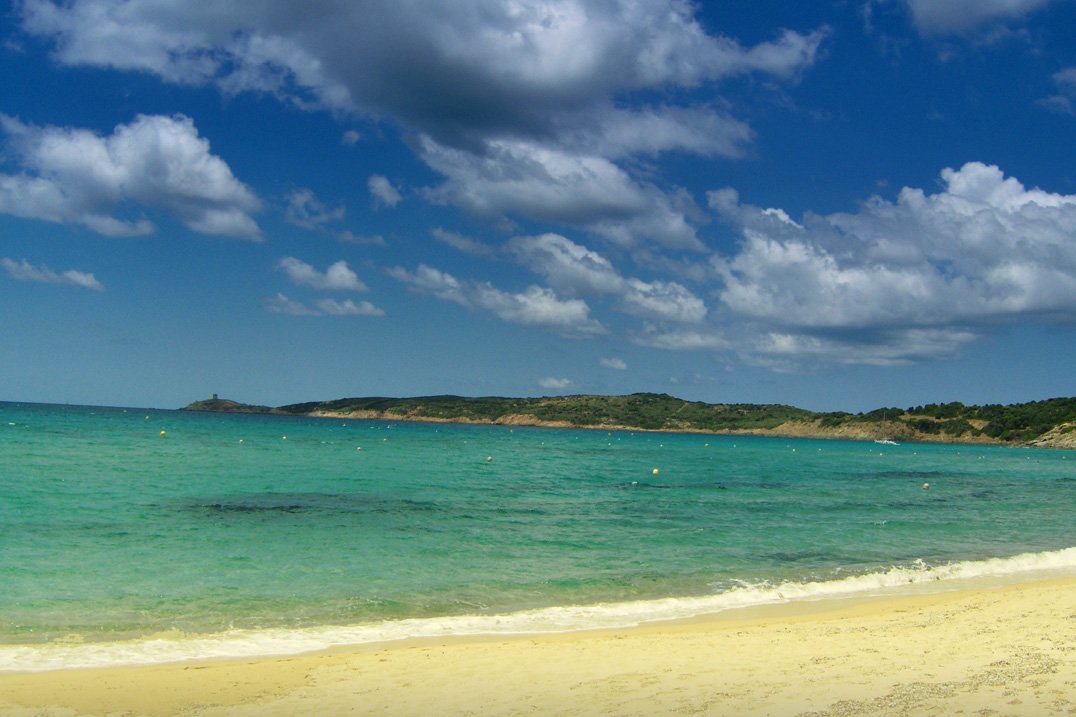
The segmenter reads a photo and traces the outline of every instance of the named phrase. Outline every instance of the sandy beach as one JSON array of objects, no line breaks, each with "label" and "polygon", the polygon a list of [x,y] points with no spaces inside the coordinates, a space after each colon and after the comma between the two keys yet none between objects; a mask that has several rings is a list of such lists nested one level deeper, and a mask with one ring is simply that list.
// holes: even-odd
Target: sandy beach
[{"label": "sandy beach", "polygon": [[1076,577],[1001,587],[858,601],[837,600],[760,608],[699,619],[608,631],[536,636],[454,638],[360,646],[313,654],[245,660],[0,675],[0,714],[17,716],[130,715],[324,715],[347,714],[410,715],[960,715],[1076,715]]}]

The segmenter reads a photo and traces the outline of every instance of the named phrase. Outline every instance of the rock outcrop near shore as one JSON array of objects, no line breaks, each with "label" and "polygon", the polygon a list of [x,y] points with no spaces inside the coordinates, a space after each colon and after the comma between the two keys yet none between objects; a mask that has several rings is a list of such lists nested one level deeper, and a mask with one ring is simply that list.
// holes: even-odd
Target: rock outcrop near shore
[{"label": "rock outcrop near shore", "polygon": [[235,401],[226,399],[220,399],[215,394],[212,398],[193,402],[181,409],[187,411],[233,413],[269,413],[273,411],[272,407],[239,403]]}]

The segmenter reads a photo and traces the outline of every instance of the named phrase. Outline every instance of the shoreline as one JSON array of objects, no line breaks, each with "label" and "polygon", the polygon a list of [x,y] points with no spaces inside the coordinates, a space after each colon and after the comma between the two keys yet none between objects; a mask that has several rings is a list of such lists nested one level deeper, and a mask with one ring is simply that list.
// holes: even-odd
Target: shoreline
[{"label": "shoreline", "polygon": [[591,430],[695,433],[707,435],[752,436],[971,445],[1009,445],[1076,449],[1076,399],[1053,399],[1004,407],[931,404],[907,409],[877,409],[865,415],[840,412],[821,413],[779,404],[734,404],[687,401],[665,394],[637,393],[623,396],[581,395],[533,398],[434,396],[401,398],[361,397],[301,403],[275,407],[246,404],[217,397],[196,401],[180,409],[184,411],[284,415],[335,419],[546,427]]},{"label": "shoreline", "polygon": [[[472,426],[497,426],[665,434],[684,434],[721,437],[747,437],[876,443],[882,435],[859,430],[845,431],[824,429],[805,422],[794,422],[771,429],[729,429],[711,430],[695,428],[644,428],[612,424],[584,425],[561,421],[549,421],[522,419],[514,415],[511,420],[483,420],[464,417],[452,418],[406,415],[380,412],[346,412],[316,411],[304,414],[294,414],[271,412],[266,415],[321,419],[467,425]],[[1076,433],[1063,440],[1041,439],[1018,443],[987,437],[970,438],[920,435],[902,438],[896,445],[948,445],[978,447],[1034,448],[1063,451],[1076,449]]]},{"label": "shoreline", "polygon": [[[713,430],[686,427],[670,428],[646,428],[615,424],[576,424],[566,421],[548,421],[522,415],[512,415],[496,420],[471,418],[464,416],[450,418],[379,411],[360,411],[342,412],[317,410],[306,413],[290,413],[272,409],[258,415],[339,420],[369,421],[502,427],[517,427],[666,434],[684,434],[723,437],[750,437],[858,442],[867,443],[876,442],[883,435],[862,426],[870,424],[856,424],[850,428],[830,429],[820,427],[811,422],[792,421],[772,429],[721,429]],[[923,434],[912,436],[901,436],[898,445],[949,445],[1049,449],[1062,451],[1076,449],[1076,434],[1066,435],[1065,439],[1041,438],[1026,442],[1011,442],[984,436],[974,438]],[[217,411],[183,408],[178,410],[197,412],[250,414],[243,411]]]},{"label": "shoreline", "polygon": [[[581,424],[568,421],[540,419],[528,414],[510,414],[497,419],[477,418],[466,416],[441,417],[416,413],[397,413],[390,410],[362,410],[338,411],[317,409],[304,412],[293,412],[274,407],[237,404],[233,407],[213,408],[197,407],[202,401],[178,408],[99,406],[64,404],[77,407],[143,411],[174,411],[211,414],[268,416],[295,419],[311,418],[350,421],[370,421],[471,426],[510,427],[696,435],[722,437],[754,437],[871,443],[889,437],[898,441],[897,445],[951,445],[977,447],[1037,448],[1064,451],[1076,450],[1076,424],[1064,423],[1031,440],[1012,441],[986,436],[975,437],[903,431],[890,435],[882,432],[877,424],[866,422],[853,422],[838,428],[821,427],[818,420],[791,420],[772,428],[709,429],[684,426],[660,428],[651,428],[611,423]],[[0,401],[4,403],[36,405],[25,401]]]},{"label": "shoreline", "polygon": [[1076,708],[1076,575],[987,587],[966,587],[938,592],[795,602],[625,628],[531,635],[485,635],[423,638],[338,647],[306,654],[29,673],[0,673],[0,715],[12,717],[109,714],[164,715],[421,714],[662,714],[825,715],[998,713],[1009,715],[1071,715]]},{"label": "shoreline", "polygon": [[287,624],[213,632],[185,632],[166,627],[139,637],[112,639],[73,634],[45,642],[0,644],[0,674],[162,665],[211,660],[258,659],[419,640],[480,637],[503,638],[615,630],[692,621],[733,619],[758,613],[766,615],[822,612],[844,605],[973,589],[987,589],[1057,578],[1076,577],[1076,546],[1063,549],[934,565],[912,564],[825,580],[746,584],[722,592],[632,600],[538,606],[513,612],[468,613],[292,627]]}]

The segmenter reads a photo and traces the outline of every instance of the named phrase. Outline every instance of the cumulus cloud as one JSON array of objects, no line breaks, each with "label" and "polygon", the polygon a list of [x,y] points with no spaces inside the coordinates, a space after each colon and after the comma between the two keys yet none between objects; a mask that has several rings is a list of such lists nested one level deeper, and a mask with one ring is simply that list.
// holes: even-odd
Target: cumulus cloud
[{"label": "cumulus cloud", "polygon": [[294,257],[285,257],[278,264],[279,268],[283,269],[295,284],[321,290],[366,292],[368,288],[344,260],[337,261],[328,267],[325,272],[320,272],[312,266]]},{"label": "cumulus cloud", "polygon": [[387,178],[381,175],[376,174],[370,176],[367,183],[368,189],[374,198],[375,204],[390,207],[394,207],[402,201],[402,197],[398,191]]},{"label": "cumulus cloud", "polygon": [[571,295],[610,295],[619,293],[623,289],[624,279],[607,258],[558,234],[548,233],[537,236],[518,236],[510,240],[508,248],[522,264],[543,277],[556,289]]},{"label": "cumulus cloud", "polygon": [[539,380],[538,385],[543,388],[551,390],[560,391],[568,389],[573,383],[570,379],[564,378],[547,377]]},{"label": "cumulus cloud", "polygon": [[909,9],[916,27],[923,35],[939,35],[964,32],[975,29],[992,22],[1017,19],[1047,5],[1051,0],[906,0]]},{"label": "cumulus cloud", "polygon": [[[420,156],[446,179],[427,196],[488,217],[549,220],[582,227],[625,246],[644,241],[702,251],[689,219],[633,159],[671,151],[734,157],[743,153],[754,135],[716,93],[717,84],[728,78],[756,73],[792,83],[814,63],[828,30],[779,31],[770,39],[751,46],[705,28],[696,20],[694,4],[680,0],[595,0],[415,2],[305,7],[281,0],[208,9],[178,0],[25,0],[18,6],[24,29],[51,42],[59,62],[149,72],[175,84],[214,84],[227,93],[250,91],[272,94],[301,107],[393,120],[418,138]],[[677,88],[714,88],[711,103],[685,106],[653,99],[675,97]],[[377,201],[390,208],[400,201],[399,192],[383,177],[374,177],[370,189]],[[358,134],[347,132],[344,144],[358,142]]]},{"label": "cumulus cloud", "polygon": [[571,296],[590,295],[613,297],[617,308],[627,314],[651,319],[694,323],[702,321],[708,313],[705,303],[685,287],[675,282],[657,281],[650,282],[622,276],[605,257],[560,235],[549,233],[543,235],[515,237],[509,243],[509,248],[522,264],[541,276],[557,290]]},{"label": "cumulus cloud", "polygon": [[636,279],[629,279],[626,283],[627,290],[620,296],[620,304],[625,312],[635,315],[673,321],[693,323],[700,322],[706,317],[707,311],[704,302],[685,287],[677,283],[661,281],[646,282]]},{"label": "cumulus cloud", "polygon": [[208,141],[199,136],[190,117],[138,115],[132,123],[117,126],[111,136],[103,137],[84,129],[34,126],[0,114],[0,125],[10,152],[22,170],[17,174],[0,174],[0,212],[57,223],[78,224],[104,235],[119,236],[146,235],[155,230],[149,218],[125,216],[130,207],[165,211],[196,232],[260,240],[261,233],[251,214],[262,206],[253,192],[236,179],[225,162],[211,153]]},{"label": "cumulus cloud", "polygon": [[525,325],[551,328],[567,334],[590,335],[605,332],[600,324],[589,317],[589,308],[584,301],[576,299],[562,300],[550,289],[532,285],[520,293],[507,293],[484,283],[475,286],[472,296],[476,304],[491,311],[505,321]]},{"label": "cumulus cloud", "polygon": [[349,299],[342,302],[331,299],[318,300],[313,308],[302,302],[291,299],[282,293],[279,293],[266,299],[264,303],[266,310],[270,312],[296,316],[384,316],[386,312],[368,301],[355,302]]},{"label": "cumulus cloud", "polygon": [[24,259],[18,262],[6,257],[0,259],[0,264],[12,278],[22,281],[71,285],[96,291],[103,292],[105,287],[95,278],[93,274],[71,269],[58,273],[44,265],[34,266]]},{"label": "cumulus cloud", "polygon": [[624,360],[614,357],[606,357],[601,359],[600,360],[600,365],[606,368],[617,370],[627,370],[628,366]]},{"label": "cumulus cloud", "polygon": [[58,4],[45,0],[27,0],[19,5],[25,30],[53,40],[57,59],[63,62],[151,72],[170,82],[194,84],[216,83],[228,91],[272,92],[336,110],[393,115],[434,136],[493,134],[529,128],[540,134],[565,110],[577,110],[622,91],[673,85],[692,86],[754,71],[791,78],[813,62],[824,32],[780,32],[774,40],[747,47],[728,37],[709,34],[695,19],[689,3],[650,0],[628,3],[603,3],[587,0],[505,3],[494,0],[464,0],[447,6],[437,3],[388,3],[310,8],[281,0],[208,10],[177,0],[79,0]]},{"label": "cumulus cloud", "polygon": [[723,284],[718,293],[723,315],[748,321],[755,331],[749,340],[758,355],[774,358],[814,357],[853,363],[908,362],[951,354],[994,324],[1017,321],[1076,321],[1076,196],[1030,189],[995,166],[970,161],[958,170],[944,169],[940,175],[946,189],[930,195],[917,188],[904,188],[894,202],[873,197],[855,214],[807,215],[801,225],[782,212],[739,204],[735,191],[725,190],[710,193],[710,205],[743,232],[737,253],[712,259],[713,268]]},{"label": "cumulus cloud", "polygon": [[426,192],[431,201],[458,206],[478,216],[493,219],[520,216],[544,221],[585,227],[621,245],[631,246],[643,238],[676,249],[701,251],[705,248],[684,215],[660,189],[638,182],[614,162],[599,155],[567,151],[536,142],[503,139],[491,140],[481,154],[440,144],[428,137],[419,144],[422,157],[432,167],[447,178],[444,183]]},{"label": "cumulus cloud", "polygon": [[343,204],[331,210],[314,195],[313,191],[307,188],[300,188],[291,192],[287,198],[288,204],[285,214],[285,219],[292,224],[309,229],[315,229],[324,225],[341,221],[345,217],[346,210]]},{"label": "cumulus cloud", "polygon": [[430,294],[440,299],[464,306],[471,306],[472,302],[468,297],[470,290],[467,285],[451,275],[421,263],[415,272],[410,272],[401,267],[394,267],[387,270],[388,274],[412,289],[421,293]]},{"label": "cumulus cloud", "polygon": [[568,336],[591,336],[607,332],[605,328],[589,315],[589,306],[581,299],[562,299],[549,289],[533,285],[518,293],[505,292],[486,282],[462,281],[451,275],[423,264],[414,273],[398,267],[388,270],[389,275],[413,289],[465,307],[489,311],[506,322],[547,329]]}]

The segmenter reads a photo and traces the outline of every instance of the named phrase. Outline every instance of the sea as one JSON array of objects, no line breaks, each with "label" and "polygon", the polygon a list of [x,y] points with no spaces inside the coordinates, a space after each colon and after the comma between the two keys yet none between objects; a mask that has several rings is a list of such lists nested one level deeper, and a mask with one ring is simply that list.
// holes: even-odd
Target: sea
[{"label": "sea", "polygon": [[1024,580],[1076,574],[1076,452],[1019,447],[905,444],[676,433],[355,420],[0,402],[0,671],[26,671],[296,653],[343,645],[446,635],[553,632],[632,625],[783,602],[864,597],[911,589],[949,590],[973,580]]}]

